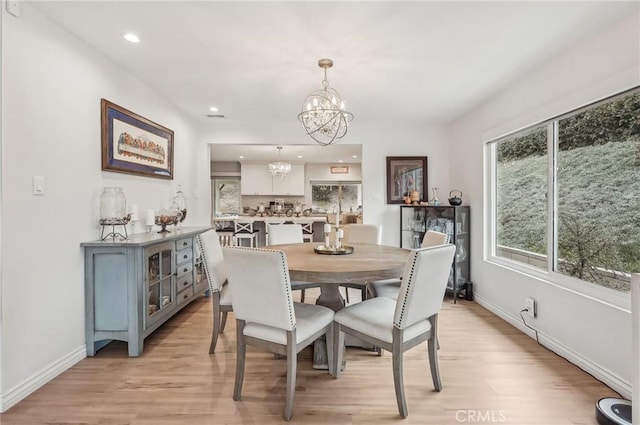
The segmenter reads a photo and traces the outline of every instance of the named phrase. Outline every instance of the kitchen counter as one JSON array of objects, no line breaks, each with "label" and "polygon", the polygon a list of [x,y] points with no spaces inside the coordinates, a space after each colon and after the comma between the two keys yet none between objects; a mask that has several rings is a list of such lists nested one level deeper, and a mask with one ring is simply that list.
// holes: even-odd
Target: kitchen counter
[{"label": "kitchen counter", "polygon": [[[216,230],[220,234],[224,234],[225,243],[229,243],[232,238],[234,230],[234,222],[238,220],[254,222],[254,228],[258,229],[258,246],[265,246],[267,239],[267,224],[280,223],[311,224],[313,231],[313,241],[321,243],[324,239],[324,223],[335,224],[335,214],[293,217],[281,216],[267,216],[261,217],[258,215],[252,216],[244,214],[239,215],[218,216],[213,218],[213,224]],[[362,217],[354,214],[343,214],[340,222],[341,227],[353,223],[362,223]]]},{"label": "kitchen counter", "polygon": [[233,233],[234,223],[236,220],[249,221],[255,222],[254,227],[259,230],[258,237],[258,246],[264,246],[266,242],[266,234],[267,228],[266,224],[281,223],[290,222],[298,224],[303,224],[312,223],[313,233],[313,240],[319,241],[323,240],[323,227],[327,220],[327,216],[303,216],[299,217],[275,216],[268,217],[268,216],[261,217],[258,215],[254,216],[244,215],[236,215],[234,216],[228,216],[214,217],[213,222],[218,233],[227,232]]},{"label": "kitchen counter", "polygon": [[296,223],[327,222],[327,215],[319,216],[302,216],[298,217],[294,216],[289,217],[285,216],[266,216],[262,217],[258,215],[254,216],[244,215],[236,215],[234,216],[228,216],[214,217],[214,222],[231,222],[236,220],[251,221],[261,221],[267,223],[281,223],[286,221]]},{"label": "kitchen counter", "polygon": [[260,217],[259,215],[253,216],[246,216],[242,215],[238,217],[244,220],[249,219],[256,221],[263,221],[266,223],[277,223],[288,222],[299,223],[322,222],[327,222],[327,216],[318,216],[314,217],[310,216],[302,216],[298,217],[294,216],[288,217],[286,215],[282,216],[275,216],[267,217],[269,216]]}]

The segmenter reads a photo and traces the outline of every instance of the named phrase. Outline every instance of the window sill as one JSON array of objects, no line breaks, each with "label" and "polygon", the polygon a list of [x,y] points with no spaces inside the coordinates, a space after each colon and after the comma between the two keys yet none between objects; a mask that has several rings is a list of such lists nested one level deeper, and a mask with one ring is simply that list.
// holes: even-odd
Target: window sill
[{"label": "window sill", "polygon": [[585,297],[607,305],[627,312],[631,312],[631,306],[630,293],[622,292],[618,291],[572,277],[563,275],[555,272],[550,272],[521,263],[498,257],[490,256],[486,261],[491,264],[507,269],[557,287],[563,290],[574,293],[579,296]]}]

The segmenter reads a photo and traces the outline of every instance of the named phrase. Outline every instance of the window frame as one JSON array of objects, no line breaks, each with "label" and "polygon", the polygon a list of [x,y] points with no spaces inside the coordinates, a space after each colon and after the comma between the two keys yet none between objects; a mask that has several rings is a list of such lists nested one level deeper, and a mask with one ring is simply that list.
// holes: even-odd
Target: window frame
[{"label": "window frame", "polygon": [[[239,185],[241,180],[239,176],[217,176],[211,178],[211,214],[212,218],[216,217],[220,217],[223,215],[219,215],[218,207],[219,209],[220,200],[217,195],[217,191],[216,184],[219,182],[232,182]],[[239,191],[238,198],[238,203],[239,209],[238,214],[242,212],[242,196]]]},{"label": "window frame", "polygon": [[[363,194],[362,181],[358,180],[310,180],[309,183],[309,195],[310,207],[313,208],[313,186],[316,185],[341,186],[359,186],[358,195],[358,201],[361,203],[358,205],[362,206],[363,198]],[[343,210],[343,213],[347,212]]]},{"label": "window frame", "polygon": [[[484,140],[484,155],[485,209],[486,225],[484,230],[485,250],[484,261],[545,282],[567,291],[572,292],[625,311],[630,310],[630,292],[623,292],[557,272],[553,269],[557,261],[558,251],[557,247],[558,235],[557,215],[559,202],[558,195],[558,180],[559,122],[563,119],[580,113],[605,103],[612,102],[619,98],[640,92],[640,85],[603,98],[567,112],[523,126],[511,131]],[[548,210],[546,227],[547,231],[547,266],[546,270],[497,255],[497,215],[497,165],[497,149],[500,141],[544,123],[547,127],[547,206]]]}]

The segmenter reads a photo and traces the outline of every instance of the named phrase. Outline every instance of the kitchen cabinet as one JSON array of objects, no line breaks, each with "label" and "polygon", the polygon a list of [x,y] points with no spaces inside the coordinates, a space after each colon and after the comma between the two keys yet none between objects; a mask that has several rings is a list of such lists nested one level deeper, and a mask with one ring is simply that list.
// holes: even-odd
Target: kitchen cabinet
[{"label": "kitchen cabinet", "polygon": [[282,178],[273,178],[273,195],[284,196],[304,196],[305,192],[305,185],[304,164],[292,164],[290,173]]},{"label": "kitchen cabinet", "polygon": [[401,205],[400,234],[401,247],[413,249],[420,247],[427,229],[449,234],[449,243],[456,245],[456,253],[447,285],[447,291],[453,293],[455,302],[460,292],[470,287],[470,210],[469,206],[423,206]]},{"label": "kitchen cabinet", "polygon": [[304,196],[305,192],[305,183],[304,164],[292,164],[291,172],[286,176],[282,178],[273,178],[268,169],[268,163],[247,163],[241,165],[241,195],[256,195],[279,196]]},{"label": "kitchen cabinet", "polygon": [[207,285],[198,272],[201,258],[196,241],[197,234],[208,231],[209,227],[185,228],[162,234],[156,232],[132,235],[124,241],[110,239],[81,243],[85,257],[85,323],[87,356],[94,356],[97,350],[112,340],[127,341],[129,356],[135,357],[141,355],[145,338],[204,291]]},{"label": "kitchen cabinet", "polygon": [[268,170],[268,163],[250,163],[248,164],[241,164],[241,195],[264,195],[273,196],[273,180],[272,176]]}]

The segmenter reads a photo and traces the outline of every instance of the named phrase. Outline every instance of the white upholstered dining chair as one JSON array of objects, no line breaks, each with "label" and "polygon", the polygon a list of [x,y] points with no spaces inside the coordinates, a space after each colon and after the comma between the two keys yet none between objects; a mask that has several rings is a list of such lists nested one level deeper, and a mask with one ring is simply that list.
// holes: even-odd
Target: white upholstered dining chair
[{"label": "white upholstered dining chair", "polygon": [[[304,243],[303,228],[301,224],[267,224],[267,231],[269,235],[269,245],[274,245],[296,243]],[[315,283],[303,281],[292,281],[291,284],[293,290],[300,290],[301,294],[300,301],[304,303],[305,301],[305,289],[319,287]]]},{"label": "white upholstered dining chair", "polygon": [[[398,296],[400,288],[400,279],[386,279],[384,280],[374,281],[369,283],[368,286],[369,293],[374,297],[386,297],[395,300]],[[420,247],[422,248],[447,244],[449,241],[449,236],[448,234],[431,230],[428,230],[424,236]]]},{"label": "white upholstered dining chair", "polygon": [[[348,245],[350,243],[375,244],[381,244],[381,226],[372,224],[350,224],[344,227],[344,244]],[[346,288],[345,290],[346,300],[349,304],[349,288],[354,288],[361,291],[361,299],[364,300],[367,298],[367,282],[345,283],[341,285]]]},{"label": "white upholstered dining chair", "polygon": [[[294,402],[297,367],[297,353],[311,344],[322,335],[326,335],[327,341],[333,341],[333,322],[334,312],[329,308],[316,305],[293,302],[286,255],[281,251],[255,248],[225,247],[224,252],[237,326],[237,355],[236,372],[233,399],[237,401],[241,399],[246,357],[246,346],[250,345],[282,355],[286,355],[287,361],[285,407],[283,416],[288,422],[292,415]],[[332,353],[328,356],[330,372],[334,374]]]},{"label": "white upholstered dining chair", "polygon": [[381,225],[371,224],[354,224],[345,225],[344,230],[344,242],[371,244],[381,244],[382,230]]},{"label": "white upholstered dining chair", "polygon": [[391,351],[395,391],[399,413],[403,418],[408,415],[403,378],[403,353],[427,340],[432,380],[436,391],[441,391],[442,385],[438,367],[437,352],[437,318],[443,299],[455,250],[455,245],[442,245],[433,247],[417,249],[411,253],[403,274],[399,298],[395,301],[385,297],[372,298],[337,311],[334,318],[333,367],[335,377],[339,378],[340,374],[344,350],[344,338],[345,332],[381,348]]},{"label": "white upholstered dining chair", "polygon": [[303,243],[303,230],[301,224],[275,224],[267,223],[267,232],[269,235],[269,245],[275,245],[293,243]]},{"label": "white upholstered dining chair", "polygon": [[233,310],[229,288],[227,284],[227,272],[225,266],[222,249],[219,238],[215,230],[210,230],[198,235],[199,248],[202,256],[202,264],[211,294],[213,306],[213,329],[209,353],[214,354],[219,334],[224,331],[228,313]]}]

